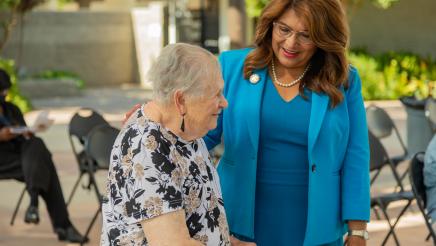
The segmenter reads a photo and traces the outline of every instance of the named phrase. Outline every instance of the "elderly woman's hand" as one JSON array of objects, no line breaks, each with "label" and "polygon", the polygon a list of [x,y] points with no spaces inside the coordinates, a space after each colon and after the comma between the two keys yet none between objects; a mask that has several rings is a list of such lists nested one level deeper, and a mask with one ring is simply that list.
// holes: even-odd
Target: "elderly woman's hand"
[{"label": "elderly woman's hand", "polygon": [[256,244],[252,242],[245,242],[238,239],[233,236],[230,236],[230,238],[231,246],[256,246]]}]

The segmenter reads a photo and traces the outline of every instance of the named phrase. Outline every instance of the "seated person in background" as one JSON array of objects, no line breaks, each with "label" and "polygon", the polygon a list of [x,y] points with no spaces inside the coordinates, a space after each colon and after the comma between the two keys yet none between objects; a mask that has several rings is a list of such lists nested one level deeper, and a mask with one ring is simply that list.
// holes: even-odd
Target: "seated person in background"
[{"label": "seated person in background", "polygon": [[0,175],[1,179],[16,179],[20,181],[25,182],[27,190],[30,196],[30,204],[25,214],[24,222],[39,224],[38,203],[39,194],[45,201],[54,230],[57,234],[59,241],[80,242],[84,240],[83,236],[74,228],[69,218],[58,176],[49,151],[42,140],[29,132],[18,134],[11,133],[11,127],[26,126],[23,115],[17,106],[5,100],[9,89],[11,85],[10,77],[4,70],[0,69]]},{"label": "seated person in background", "polygon": [[434,231],[436,232],[436,135],[434,135],[430,143],[427,148],[425,155],[424,162],[424,183],[426,188],[427,202],[427,209],[432,221],[432,226]]},{"label": "seated person in background", "polygon": [[166,46],[149,71],[149,78],[153,85],[153,100],[137,109],[132,113],[115,141],[112,151],[107,186],[108,199],[103,201],[103,228],[101,245],[206,245],[221,246],[230,245],[229,232],[217,172],[210,160],[207,148],[202,138],[208,131],[216,127],[217,117],[228,104],[222,94],[223,83],[217,59],[209,52],[199,47],[186,44],[174,44]]}]

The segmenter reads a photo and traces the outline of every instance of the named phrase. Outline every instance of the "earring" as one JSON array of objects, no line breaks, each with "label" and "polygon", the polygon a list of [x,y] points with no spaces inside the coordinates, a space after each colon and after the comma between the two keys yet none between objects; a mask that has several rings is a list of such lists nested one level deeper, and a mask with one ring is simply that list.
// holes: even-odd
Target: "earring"
[{"label": "earring", "polygon": [[185,129],[185,117],[184,119],[185,115],[186,114],[182,114],[182,120],[180,128],[183,133]]}]

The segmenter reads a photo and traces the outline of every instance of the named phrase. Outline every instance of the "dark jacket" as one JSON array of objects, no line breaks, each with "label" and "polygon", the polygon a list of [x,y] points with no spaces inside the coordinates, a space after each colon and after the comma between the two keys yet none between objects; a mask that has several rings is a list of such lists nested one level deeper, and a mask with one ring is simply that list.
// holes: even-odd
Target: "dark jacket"
[{"label": "dark jacket", "polygon": [[[0,140],[0,179],[4,179],[11,178],[22,180],[22,173],[20,161],[21,145],[25,140],[22,136],[18,137],[6,142]],[[11,103],[6,102],[1,104],[0,105],[3,110],[3,115],[0,114],[0,130],[4,127],[15,126],[25,126],[26,124],[23,115],[18,107]]]}]

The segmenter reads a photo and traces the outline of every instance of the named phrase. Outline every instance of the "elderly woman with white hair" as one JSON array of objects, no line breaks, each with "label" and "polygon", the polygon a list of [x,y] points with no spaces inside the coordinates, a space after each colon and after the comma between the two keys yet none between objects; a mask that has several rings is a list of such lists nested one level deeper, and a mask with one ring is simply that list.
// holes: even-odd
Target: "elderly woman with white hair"
[{"label": "elderly woman with white hair", "polygon": [[228,227],[217,173],[211,161],[205,144],[202,138],[208,131],[216,127],[217,118],[223,109],[227,107],[227,102],[222,93],[223,83],[217,59],[209,52],[197,46],[180,43],[166,46],[149,71],[149,78],[153,84],[153,100],[143,105],[132,114],[121,130],[113,146],[107,185],[107,198],[103,203],[103,228],[101,245],[230,245]]}]

